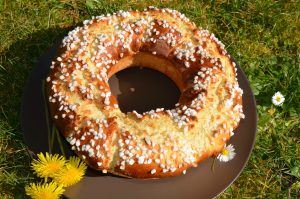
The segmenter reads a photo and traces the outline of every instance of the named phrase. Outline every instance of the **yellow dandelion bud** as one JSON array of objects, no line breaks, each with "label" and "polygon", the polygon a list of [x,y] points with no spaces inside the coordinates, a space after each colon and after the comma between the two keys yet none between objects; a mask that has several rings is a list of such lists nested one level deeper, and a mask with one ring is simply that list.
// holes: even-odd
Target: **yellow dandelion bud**
[{"label": "yellow dandelion bud", "polygon": [[57,199],[62,195],[64,191],[63,186],[59,186],[54,182],[50,182],[52,183],[48,183],[40,184],[42,183],[34,184],[36,183],[31,183],[25,187],[26,194],[32,198],[33,199]]},{"label": "yellow dandelion bud", "polygon": [[274,108],[270,108],[268,111],[269,115],[271,116],[275,113],[276,109]]},{"label": "yellow dandelion bud", "polygon": [[38,177],[48,178],[49,177],[53,178],[55,174],[56,173],[64,167],[65,161],[64,157],[57,154],[53,155],[51,155],[48,153],[47,152],[45,156],[43,153],[41,153],[37,155],[38,157],[38,159],[33,160],[32,165],[32,169],[34,170]]},{"label": "yellow dandelion bud", "polygon": [[56,174],[55,175],[53,179],[56,183],[63,185],[65,187],[67,187],[77,183],[81,180],[84,175],[87,168],[86,164],[83,162],[77,157],[70,157],[70,158],[67,162],[64,168],[63,168]]}]

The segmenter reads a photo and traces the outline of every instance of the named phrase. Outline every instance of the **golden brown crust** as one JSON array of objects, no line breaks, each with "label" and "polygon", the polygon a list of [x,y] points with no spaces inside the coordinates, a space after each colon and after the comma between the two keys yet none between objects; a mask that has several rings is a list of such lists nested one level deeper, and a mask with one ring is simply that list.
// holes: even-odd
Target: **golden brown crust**
[{"label": "golden brown crust", "polygon": [[[206,158],[218,155],[243,117],[242,104],[242,91],[239,87],[236,78],[235,65],[231,60],[222,43],[206,30],[198,28],[183,15],[176,11],[168,9],[158,9],[152,7],[142,12],[134,11],[127,12],[121,11],[112,15],[100,16],[84,22],[84,26],[75,29],[64,39],[55,61],[53,61],[46,86],[49,102],[50,111],[56,125],[69,142],[73,150],[93,168],[122,176],[141,178],[156,178],[174,176],[184,173],[189,167],[194,166]],[[107,79],[120,70],[132,66],[139,66],[148,67],[159,71],[170,77],[177,85],[182,93],[179,101],[175,108],[171,110],[158,109],[143,113],[132,112],[125,114],[120,111],[116,98],[111,94]]]}]

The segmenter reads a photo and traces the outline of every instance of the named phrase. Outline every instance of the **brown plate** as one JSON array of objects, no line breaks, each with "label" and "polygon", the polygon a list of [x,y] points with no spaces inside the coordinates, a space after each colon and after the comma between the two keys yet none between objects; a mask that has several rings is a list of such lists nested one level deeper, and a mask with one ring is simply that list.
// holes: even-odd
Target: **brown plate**
[{"label": "brown plate", "polygon": [[[212,157],[203,162],[197,167],[188,170],[186,175],[175,177],[152,180],[128,179],[114,176],[109,174],[105,176],[99,172],[89,169],[86,175],[81,182],[67,189],[64,196],[71,199],[79,199],[83,198],[96,199],[100,198],[111,199],[118,198],[127,199],[139,198],[148,199],[170,198],[175,199],[212,198],[223,192],[239,175],[245,166],[251,153],[254,144],[257,124],[257,117],[255,100],[245,75],[237,65],[238,79],[240,86],[244,91],[243,98],[243,107],[246,118],[242,120],[230,141],[235,147],[237,155],[234,159],[226,163],[220,162],[216,160],[212,170],[213,161]],[[132,68],[121,71],[108,80],[112,88],[113,94],[117,95],[120,106],[122,111],[126,112],[134,109],[141,112],[160,107],[172,108],[177,101],[180,94],[174,83],[168,78],[159,72],[149,69]],[[60,42],[58,42],[42,56],[30,76],[24,91],[21,110],[21,123],[25,140],[28,146],[29,151],[34,154],[49,151],[48,126],[47,117],[48,117],[42,90],[42,83],[48,73],[51,61],[54,56]],[[65,139],[60,136],[66,156],[74,155]],[[55,139],[52,153],[61,153],[57,139]]]}]

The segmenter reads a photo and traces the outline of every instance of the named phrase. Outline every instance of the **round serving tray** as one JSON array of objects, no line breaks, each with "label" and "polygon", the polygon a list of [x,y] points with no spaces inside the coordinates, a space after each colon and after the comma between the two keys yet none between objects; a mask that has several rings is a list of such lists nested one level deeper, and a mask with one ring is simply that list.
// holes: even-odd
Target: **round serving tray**
[{"label": "round serving tray", "polygon": [[[238,81],[244,92],[243,97],[243,109],[246,117],[240,123],[229,143],[234,145],[237,154],[234,159],[226,163],[210,158],[199,164],[199,167],[188,169],[186,175],[160,179],[128,179],[111,175],[109,174],[105,175],[100,172],[89,169],[81,182],[66,189],[64,196],[71,199],[84,199],[82,198],[96,199],[100,198],[111,199],[117,198],[128,199],[136,198],[151,199],[170,198],[174,199],[189,198],[187,199],[211,198],[215,197],[221,193],[239,176],[246,164],[250,156],[255,140],[257,121],[257,117],[255,99],[252,92],[246,77],[239,66],[237,64]],[[30,152],[34,154],[49,151],[49,144],[51,145],[51,133],[52,123],[45,104],[45,98],[43,92],[43,83],[48,73],[52,61],[60,42],[52,46],[40,59],[37,65],[33,70],[28,80],[24,90],[21,109],[21,122],[24,138]],[[66,141],[61,135],[57,134],[55,139],[51,148],[51,153],[61,153],[61,145],[66,156],[74,155]],[[111,78],[116,85],[119,82],[123,83],[130,79],[135,71],[128,70],[118,77]],[[170,99],[175,99],[177,90],[170,92]],[[142,110],[148,104],[141,101],[138,105]],[[149,92],[149,85],[142,85],[146,88],[143,90]],[[129,90],[133,92],[132,85],[128,85]],[[123,80],[118,82],[118,78]],[[137,91],[136,94],[142,94]],[[162,103],[168,104],[167,101]],[[136,77],[142,79],[144,77]]]}]

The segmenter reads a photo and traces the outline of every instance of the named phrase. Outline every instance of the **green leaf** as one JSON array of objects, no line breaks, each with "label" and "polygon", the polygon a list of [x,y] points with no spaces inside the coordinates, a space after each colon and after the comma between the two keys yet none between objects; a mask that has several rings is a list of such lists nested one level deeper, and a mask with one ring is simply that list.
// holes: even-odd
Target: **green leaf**
[{"label": "green leaf", "polygon": [[[24,199],[24,195],[21,193],[15,193],[14,196],[15,199]],[[26,198],[28,198],[27,196]]]},{"label": "green leaf", "polygon": [[291,175],[299,179],[300,179],[300,167],[299,166],[295,166],[289,170],[291,171],[289,172],[286,173],[290,175]]},{"label": "green leaf", "polygon": [[86,7],[91,10],[94,10],[95,8],[94,1],[92,0],[86,0]]},{"label": "green leaf", "polygon": [[289,113],[291,117],[297,116],[297,110],[296,112],[295,108],[291,107],[290,109],[289,107]]},{"label": "green leaf", "polygon": [[295,190],[299,190],[300,188],[300,181],[296,181],[298,182],[293,183],[290,188],[290,189]]},{"label": "green leaf", "polygon": [[261,88],[262,90],[262,85],[259,83],[253,83],[252,82],[251,87],[253,91],[253,93],[255,96],[259,95]]}]

